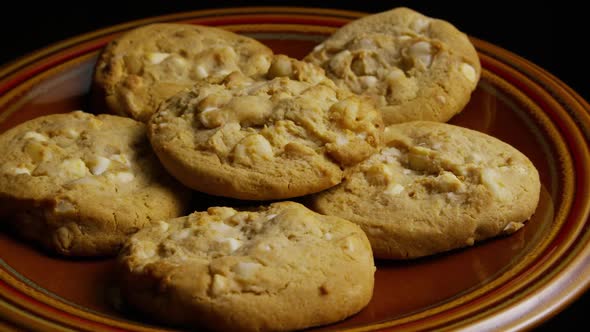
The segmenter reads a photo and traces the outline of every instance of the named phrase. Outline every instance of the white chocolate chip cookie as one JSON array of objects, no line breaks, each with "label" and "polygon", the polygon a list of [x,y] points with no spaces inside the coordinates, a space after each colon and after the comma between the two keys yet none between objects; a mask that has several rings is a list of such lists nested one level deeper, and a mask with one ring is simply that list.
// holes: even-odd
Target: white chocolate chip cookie
[{"label": "white chocolate chip cookie", "polygon": [[226,79],[230,74],[242,76],[246,78],[260,78],[268,71],[273,51],[254,39],[217,28],[185,24],[164,23],[144,26],[128,32],[109,43],[102,53],[96,65],[94,83],[96,101],[105,104],[113,113],[146,122],[155,111],[161,102],[182,90],[191,87],[195,82],[203,81],[218,83]]},{"label": "white chocolate chip cookie", "polygon": [[[343,175],[343,169],[364,160],[378,149],[382,128],[381,116],[372,104],[344,90],[339,89],[329,80],[315,79],[289,69],[275,68],[274,63],[268,76],[275,78],[266,81],[244,82],[232,86],[203,83],[166,101],[153,116],[148,126],[148,133],[154,150],[169,172],[187,186],[207,194],[250,200],[265,200],[295,197],[324,190],[339,183]],[[294,62],[292,68],[299,68]]]},{"label": "white chocolate chip cookie", "polygon": [[16,232],[27,238],[61,254],[75,256],[112,255],[116,254],[124,240],[139,229],[160,219],[178,217],[186,210],[189,192],[166,173],[151,150],[146,135],[145,125],[132,119],[108,115],[96,116],[78,111],[66,114],[52,115],[36,118],[15,127],[0,135],[0,214],[6,217]]},{"label": "white chocolate chip cookie", "polygon": [[406,8],[398,8],[389,11],[367,16],[347,24],[314,49],[305,59],[324,68],[328,76],[335,81],[338,86],[349,89],[355,93],[372,97],[380,108],[386,125],[415,120],[425,120],[445,122],[462,110],[469,100],[471,93],[475,88],[479,79],[481,68],[477,53],[467,36],[445,21],[428,17]]},{"label": "white chocolate chip cookie", "polygon": [[510,234],[521,228],[534,212],[538,203],[540,191],[540,180],[537,170],[528,158],[511,146],[486,134],[443,123],[416,121],[387,127],[384,136],[386,146],[381,151],[352,169],[341,185],[313,197],[311,204],[316,211],[329,215],[336,215],[359,224],[369,237],[376,257],[398,259],[420,257],[472,245],[476,242],[503,234]]},{"label": "white chocolate chip cookie", "polygon": [[359,311],[367,305],[372,296],[375,269],[371,248],[366,236],[358,226],[341,218],[319,215],[296,203],[281,202],[250,212],[224,207],[213,207],[204,212],[197,212],[185,217],[165,221],[140,231],[128,240],[119,258],[122,272],[122,294],[131,305],[164,322],[211,329],[217,331],[287,331],[339,321]]}]

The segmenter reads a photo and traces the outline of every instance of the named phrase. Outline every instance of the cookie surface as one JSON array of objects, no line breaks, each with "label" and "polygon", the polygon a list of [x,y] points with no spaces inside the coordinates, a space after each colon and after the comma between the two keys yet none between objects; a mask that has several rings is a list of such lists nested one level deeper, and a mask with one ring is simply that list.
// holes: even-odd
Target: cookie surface
[{"label": "cookie surface", "polygon": [[221,82],[229,73],[238,72],[248,77],[258,77],[267,72],[272,54],[271,50],[254,39],[217,28],[185,24],[164,23],[144,26],[133,30],[110,42],[101,54],[95,69],[94,86],[97,98],[105,101],[107,106],[113,113],[146,122],[161,102],[185,88],[189,88],[196,82],[205,80],[214,83]]},{"label": "cookie surface", "polygon": [[266,200],[296,197],[326,189],[340,182],[342,178],[342,169],[363,160],[377,150],[382,130],[380,114],[370,103],[346,91],[337,88],[331,81],[311,78],[301,80],[289,69],[277,69],[273,79],[255,82],[245,82],[235,85],[226,85],[199,83],[190,91],[181,93],[165,102],[148,124],[149,137],[155,152],[169,172],[187,186],[209,194],[250,200]]},{"label": "cookie surface", "polygon": [[420,257],[472,245],[476,242],[499,235],[512,233],[521,228],[534,212],[539,200],[540,182],[537,170],[527,157],[509,145],[488,135],[467,129],[442,123],[418,121],[389,126],[384,133],[386,147],[353,169],[340,186],[314,196],[311,203],[315,211],[329,215],[336,215],[359,224],[366,233],[373,247],[375,257],[397,259]]},{"label": "cookie surface", "polygon": [[108,115],[96,116],[77,111],[71,113],[45,116],[28,121],[9,130],[0,136],[0,214],[7,216],[16,232],[27,238],[61,254],[77,256],[106,255],[116,254],[123,242],[128,236],[144,226],[160,219],[181,216],[186,207],[189,192],[167,174],[151,150],[146,135],[145,125],[132,119]]},{"label": "cookie surface", "polygon": [[364,17],[345,25],[312,51],[304,60],[317,64],[324,68],[328,76],[336,82],[338,86],[347,88],[358,94],[371,96],[380,107],[385,125],[415,120],[424,120],[445,122],[462,110],[469,100],[471,93],[475,88],[479,79],[481,68],[477,53],[467,36],[445,21],[428,17],[407,8],[397,8],[392,10]]},{"label": "cookie surface", "polygon": [[134,306],[164,322],[202,327],[220,331],[277,331],[292,330],[339,321],[361,310],[369,301],[372,296],[375,268],[370,246],[366,236],[358,226],[340,218],[319,215],[296,203],[282,202],[248,212],[222,207],[215,207],[183,217],[166,221],[137,233],[128,241],[119,258],[122,268],[121,289],[125,299]]}]

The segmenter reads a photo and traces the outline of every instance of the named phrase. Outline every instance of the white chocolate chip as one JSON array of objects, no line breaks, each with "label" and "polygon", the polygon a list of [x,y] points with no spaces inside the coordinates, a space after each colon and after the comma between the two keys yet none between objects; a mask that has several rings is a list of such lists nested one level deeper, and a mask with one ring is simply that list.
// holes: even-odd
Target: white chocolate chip
[{"label": "white chocolate chip", "polygon": [[436,178],[438,189],[442,192],[456,192],[460,190],[463,184],[452,172],[445,171]]},{"label": "white chocolate chip", "polygon": [[442,144],[440,142],[436,142],[432,144],[432,149],[435,150],[440,150],[442,148]]},{"label": "white chocolate chip", "polygon": [[200,121],[205,127],[210,128],[215,127],[210,118],[212,114],[211,113],[219,109],[219,107],[215,106],[207,106],[200,112],[198,116]]},{"label": "white chocolate chip", "polygon": [[189,237],[190,236],[192,232],[190,228],[186,228],[179,231],[175,232],[170,235],[170,239],[171,239],[174,241],[179,241]]},{"label": "white chocolate chip", "polygon": [[58,242],[61,247],[65,249],[69,249],[71,245],[73,239],[73,235],[70,231],[66,226],[61,226],[63,227],[58,228],[56,232],[55,231],[54,239]]},{"label": "white chocolate chip", "polygon": [[27,131],[23,137],[23,138],[29,140],[35,140],[40,142],[44,142],[48,140],[49,139],[45,136],[37,132],[31,131]]},{"label": "white chocolate chip", "polygon": [[289,77],[293,72],[292,63],[288,57],[284,56],[276,56],[270,67],[269,72],[270,76],[274,78],[275,77]]},{"label": "white chocolate chip", "polygon": [[112,174],[112,173],[107,175],[107,178],[112,181],[122,183],[128,183],[134,180],[135,177],[133,173],[129,172],[119,172]]},{"label": "white chocolate chip", "polygon": [[46,147],[36,140],[32,140],[27,143],[24,150],[29,156],[33,162],[38,163],[44,162],[52,159],[52,154],[50,150]]},{"label": "white chocolate chip", "polygon": [[460,202],[464,200],[464,196],[456,194],[457,193],[450,192],[448,192],[444,195],[446,195],[446,199],[451,202]]},{"label": "white chocolate chip", "polygon": [[100,156],[94,156],[96,157],[90,159],[87,163],[87,165],[89,168],[91,173],[96,176],[100,175],[106,171],[109,167],[111,163],[111,160],[107,158]]},{"label": "white chocolate chip", "polygon": [[147,247],[139,247],[136,253],[135,253],[138,258],[142,260],[145,260],[155,256],[156,252],[154,247],[153,246],[149,246]]},{"label": "white chocolate chip", "polygon": [[195,65],[194,71],[196,78],[200,80],[207,78],[209,75],[209,74],[205,67],[201,65],[197,65],[196,67]]},{"label": "white chocolate chip", "polygon": [[75,138],[79,137],[80,133],[77,131],[71,128],[68,128],[63,132],[64,136],[71,139],[75,139]]},{"label": "white chocolate chip", "polygon": [[170,56],[170,53],[156,52],[152,52],[147,54],[147,59],[153,64],[158,64],[160,63]]},{"label": "white chocolate chip", "polygon": [[330,61],[329,65],[332,70],[337,73],[340,72],[342,67],[349,67],[346,64],[350,62],[351,60],[351,52],[348,50],[344,50],[334,55]]},{"label": "white chocolate chip", "polygon": [[217,72],[215,74],[218,76],[223,76],[223,77],[228,75],[229,74],[233,72],[234,71],[225,68],[223,69],[217,70]]},{"label": "white chocolate chip", "polygon": [[475,82],[477,77],[474,67],[466,63],[461,63],[460,68],[461,73],[471,82]]},{"label": "white chocolate chip", "polygon": [[70,158],[72,159],[67,159],[62,162],[59,167],[59,172],[60,176],[64,177],[73,178],[80,178],[84,177],[88,174],[88,170],[85,163],[79,158]]},{"label": "white chocolate chip", "polygon": [[390,156],[393,157],[397,157],[401,156],[401,151],[394,147],[384,148],[380,153],[380,155],[386,157]]},{"label": "white chocolate chip", "polygon": [[333,238],[332,234],[328,232],[329,233],[325,233],[324,236],[324,238],[329,241],[330,240]]},{"label": "white chocolate chip", "polygon": [[425,67],[429,67],[432,61],[432,48],[430,43],[424,41],[420,41],[410,46],[409,51],[409,55],[421,62]]},{"label": "white chocolate chip", "polygon": [[211,286],[211,291],[214,296],[220,295],[228,291],[228,279],[225,277],[219,274],[214,274],[213,279]]},{"label": "white chocolate chip", "polygon": [[[235,209],[227,207],[212,207],[207,210],[208,213],[216,215],[222,220],[228,219],[229,218],[236,214],[237,212]],[[224,224],[225,226],[230,227],[228,226]],[[210,225],[213,226],[212,228],[216,226]]]},{"label": "white chocolate chip", "polygon": [[216,239],[216,242],[222,245],[223,248],[231,253],[238,249],[242,246],[242,241],[232,237],[228,237],[226,238],[222,238]]},{"label": "white chocolate chip", "polygon": [[421,18],[417,18],[411,25],[411,28],[415,31],[420,33],[424,31],[428,27],[430,23],[430,19],[419,17]]},{"label": "white chocolate chip", "polygon": [[359,79],[361,79],[361,84],[362,84],[364,88],[370,88],[376,85],[378,81],[378,78],[374,76],[369,75],[367,76],[363,76]]},{"label": "white chocolate chip", "polygon": [[385,194],[393,196],[399,195],[400,193],[404,191],[404,187],[402,185],[398,184],[390,184],[386,189],[384,192]]},{"label": "white chocolate chip", "polygon": [[167,222],[163,221],[159,221],[158,224],[158,225],[160,228],[162,232],[166,232],[169,228],[169,224]]},{"label": "white chocolate chip", "polygon": [[209,223],[209,228],[213,230],[219,234],[224,236],[229,235],[234,235],[237,230],[230,226],[222,222],[211,222],[213,223]]},{"label": "white chocolate chip", "polygon": [[482,156],[480,154],[476,153],[472,153],[465,157],[467,163],[474,163],[478,164],[482,162],[483,160]]},{"label": "white chocolate chip", "polygon": [[267,252],[271,251],[272,248],[271,247],[269,244],[261,244],[260,247],[263,251],[267,251]]},{"label": "white chocolate chip", "polygon": [[131,182],[135,177],[133,173],[129,172],[119,172],[117,175],[117,179],[121,182],[126,183]]},{"label": "white chocolate chip", "polygon": [[126,155],[119,154],[115,154],[110,157],[111,160],[114,161],[118,162],[128,167],[132,166],[131,165],[131,163],[129,159]]},{"label": "white chocolate chip", "polygon": [[325,48],[325,45],[322,43],[317,45],[313,48],[314,53],[315,52],[316,52],[320,51]]},{"label": "white chocolate chip", "polygon": [[386,79],[390,82],[397,82],[401,80],[406,78],[404,72],[398,68],[394,67],[387,73]]},{"label": "white chocolate chip", "polygon": [[513,171],[514,170],[518,173],[522,174],[526,174],[528,173],[526,168],[520,165],[517,165],[513,167]]},{"label": "white chocolate chip", "polygon": [[365,171],[365,176],[368,182],[373,185],[387,185],[393,181],[393,173],[390,167],[386,165],[382,164],[375,164]]},{"label": "white chocolate chip", "polygon": [[271,144],[264,136],[257,134],[247,136],[240,141],[235,147],[233,152],[234,154],[234,161],[237,162],[248,165],[254,164],[256,159],[271,160],[274,156]]},{"label": "white chocolate chip", "polygon": [[483,169],[480,175],[481,183],[485,185],[492,193],[494,196],[503,201],[507,201],[512,198],[509,191],[501,180],[500,176],[496,171],[492,169],[487,168]]},{"label": "white chocolate chip", "polygon": [[503,230],[503,233],[506,234],[510,234],[515,232],[522,228],[524,225],[523,223],[519,222],[511,222],[505,226]]},{"label": "white chocolate chip", "polygon": [[99,183],[95,178],[86,176],[67,183],[68,186],[77,185],[96,185]]},{"label": "white chocolate chip", "polygon": [[436,98],[436,99],[440,104],[444,104],[446,103],[446,99],[445,96],[441,95],[437,95]]},{"label": "white chocolate chip", "polygon": [[216,106],[208,106],[206,107],[202,110],[200,114],[202,114],[217,110],[218,109],[220,108]]},{"label": "white chocolate chip", "polygon": [[414,146],[411,148],[411,152],[416,154],[423,155],[429,155],[432,151],[432,150],[426,147],[418,146]]},{"label": "white chocolate chip", "polygon": [[270,214],[265,218],[269,221],[273,219],[278,215],[276,214]]},{"label": "white chocolate chip", "polygon": [[248,279],[252,278],[255,274],[262,266],[261,264],[252,262],[240,262],[238,263],[232,267],[232,270],[235,274],[244,279]]},{"label": "white chocolate chip", "polygon": [[248,212],[242,211],[240,212],[238,212],[235,214],[230,218],[228,220],[230,223],[230,225],[238,225],[245,222],[249,219],[250,215]]},{"label": "white chocolate chip", "polygon": [[175,56],[171,58],[172,64],[176,67],[181,69],[187,67],[187,61],[181,57],[179,57]]},{"label": "white chocolate chip", "polygon": [[349,237],[346,238],[343,245],[343,248],[345,251],[352,252],[355,250],[355,246],[354,243],[353,238],[349,236]]},{"label": "white chocolate chip", "polygon": [[358,41],[358,47],[359,45],[360,49],[367,50],[373,50],[377,48],[373,40],[367,38],[363,38]]},{"label": "white chocolate chip", "polygon": [[341,146],[345,145],[349,143],[349,141],[347,137],[343,135],[338,135],[336,139],[336,145]]},{"label": "white chocolate chip", "polygon": [[18,175],[22,174],[31,175],[31,174],[30,170],[24,167],[14,167],[9,170],[10,174],[14,175]]},{"label": "white chocolate chip", "polygon": [[271,64],[269,59],[267,55],[257,54],[254,58],[253,56],[252,64],[259,70],[263,71],[263,72],[267,71]]}]

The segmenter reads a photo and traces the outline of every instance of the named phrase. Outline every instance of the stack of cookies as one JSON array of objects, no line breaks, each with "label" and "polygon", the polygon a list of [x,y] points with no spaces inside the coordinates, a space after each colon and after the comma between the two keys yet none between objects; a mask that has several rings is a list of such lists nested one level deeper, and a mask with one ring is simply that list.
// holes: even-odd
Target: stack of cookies
[{"label": "stack of cookies", "polygon": [[[115,115],[95,115],[79,112],[41,117],[19,125],[0,136],[0,213],[8,215],[15,233],[57,253],[70,256],[118,256],[122,294],[127,304],[164,322],[184,326],[196,326],[219,330],[291,330],[332,323],[357,313],[370,302],[374,285],[375,259],[411,259],[473,245],[482,240],[517,231],[532,215],[539,200],[540,182],[538,172],[528,158],[513,147],[485,134],[444,123],[466,106],[482,72],[477,54],[467,36],[445,21],[430,18],[404,7],[358,19],[338,30],[301,61],[276,53],[254,39],[211,27],[177,24],[153,24],[130,31],[108,44],[97,62],[93,87],[94,102]],[[196,213],[189,200],[193,191],[250,202],[248,209],[217,205]]]}]

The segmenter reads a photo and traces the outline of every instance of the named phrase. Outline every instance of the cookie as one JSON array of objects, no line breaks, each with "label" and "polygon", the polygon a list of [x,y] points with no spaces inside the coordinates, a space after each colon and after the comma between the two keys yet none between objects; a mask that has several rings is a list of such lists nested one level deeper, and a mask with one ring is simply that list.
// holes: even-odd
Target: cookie
[{"label": "cookie", "polygon": [[78,111],[71,113],[43,116],[21,124],[0,135],[0,214],[8,217],[11,226],[18,234],[62,255],[80,256],[115,255],[127,237],[141,228],[158,220],[181,216],[186,208],[189,191],[167,174],[151,150],[146,134],[145,125],[132,119],[109,115],[96,116]]},{"label": "cookie", "polygon": [[189,91],[183,92],[166,101],[154,115],[148,125],[148,133],[154,150],[168,171],[186,186],[209,194],[248,200],[269,200],[290,198],[321,191],[339,183],[343,175],[342,169],[355,164],[377,151],[383,126],[379,112],[368,102],[346,91],[337,88],[331,81],[312,76],[304,79],[310,72],[306,66],[298,67],[296,60],[289,66],[271,70],[273,79],[254,82],[242,81],[238,84],[220,84],[198,83]]},{"label": "cookie", "polygon": [[196,82],[205,80],[214,83],[219,83],[230,73],[235,72],[254,78],[261,77],[269,68],[272,52],[268,47],[251,38],[217,28],[185,24],[160,23],[148,25],[129,31],[108,44],[102,53],[96,65],[94,81],[95,99],[103,101],[113,113],[146,122],[161,102],[182,90],[190,87]]},{"label": "cookie", "polygon": [[225,207],[213,207],[204,212],[197,212],[188,216],[165,221],[136,233],[126,244],[119,258],[121,269],[121,289],[124,300],[137,309],[166,323],[206,328],[218,331],[282,331],[299,329],[339,321],[359,311],[368,304],[372,296],[375,268],[370,246],[366,236],[358,226],[340,218],[319,215],[296,203],[281,202],[253,211],[239,211]]},{"label": "cookie", "polygon": [[534,212],[538,203],[540,191],[540,182],[537,170],[528,158],[511,146],[491,136],[464,128],[443,123],[418,121],[389,126],[385,132],[385,148],[351,170],[341,185],[315,196],[311,201],[313,209],[323,214],[339,216],[359,224],[367,234],[376,257],[395,259],[416,258],[472,245],[476,242],[497,236],[512,233],[521,228]]},{"label": "cookie", "polygon": [[372,97],[381,109],[385,125],[416,120],[424,120],[445,122],[464,108],[479,80],[481,69],[477,53],[467,36],[448,22],[428,17],[407,8],[397,8],[392,10],[364,17],[343,26],[306,56],[304,60],[317,64],[324,68],[328,76],[336,82],[339,87],[347,88],[356,93]]}]

